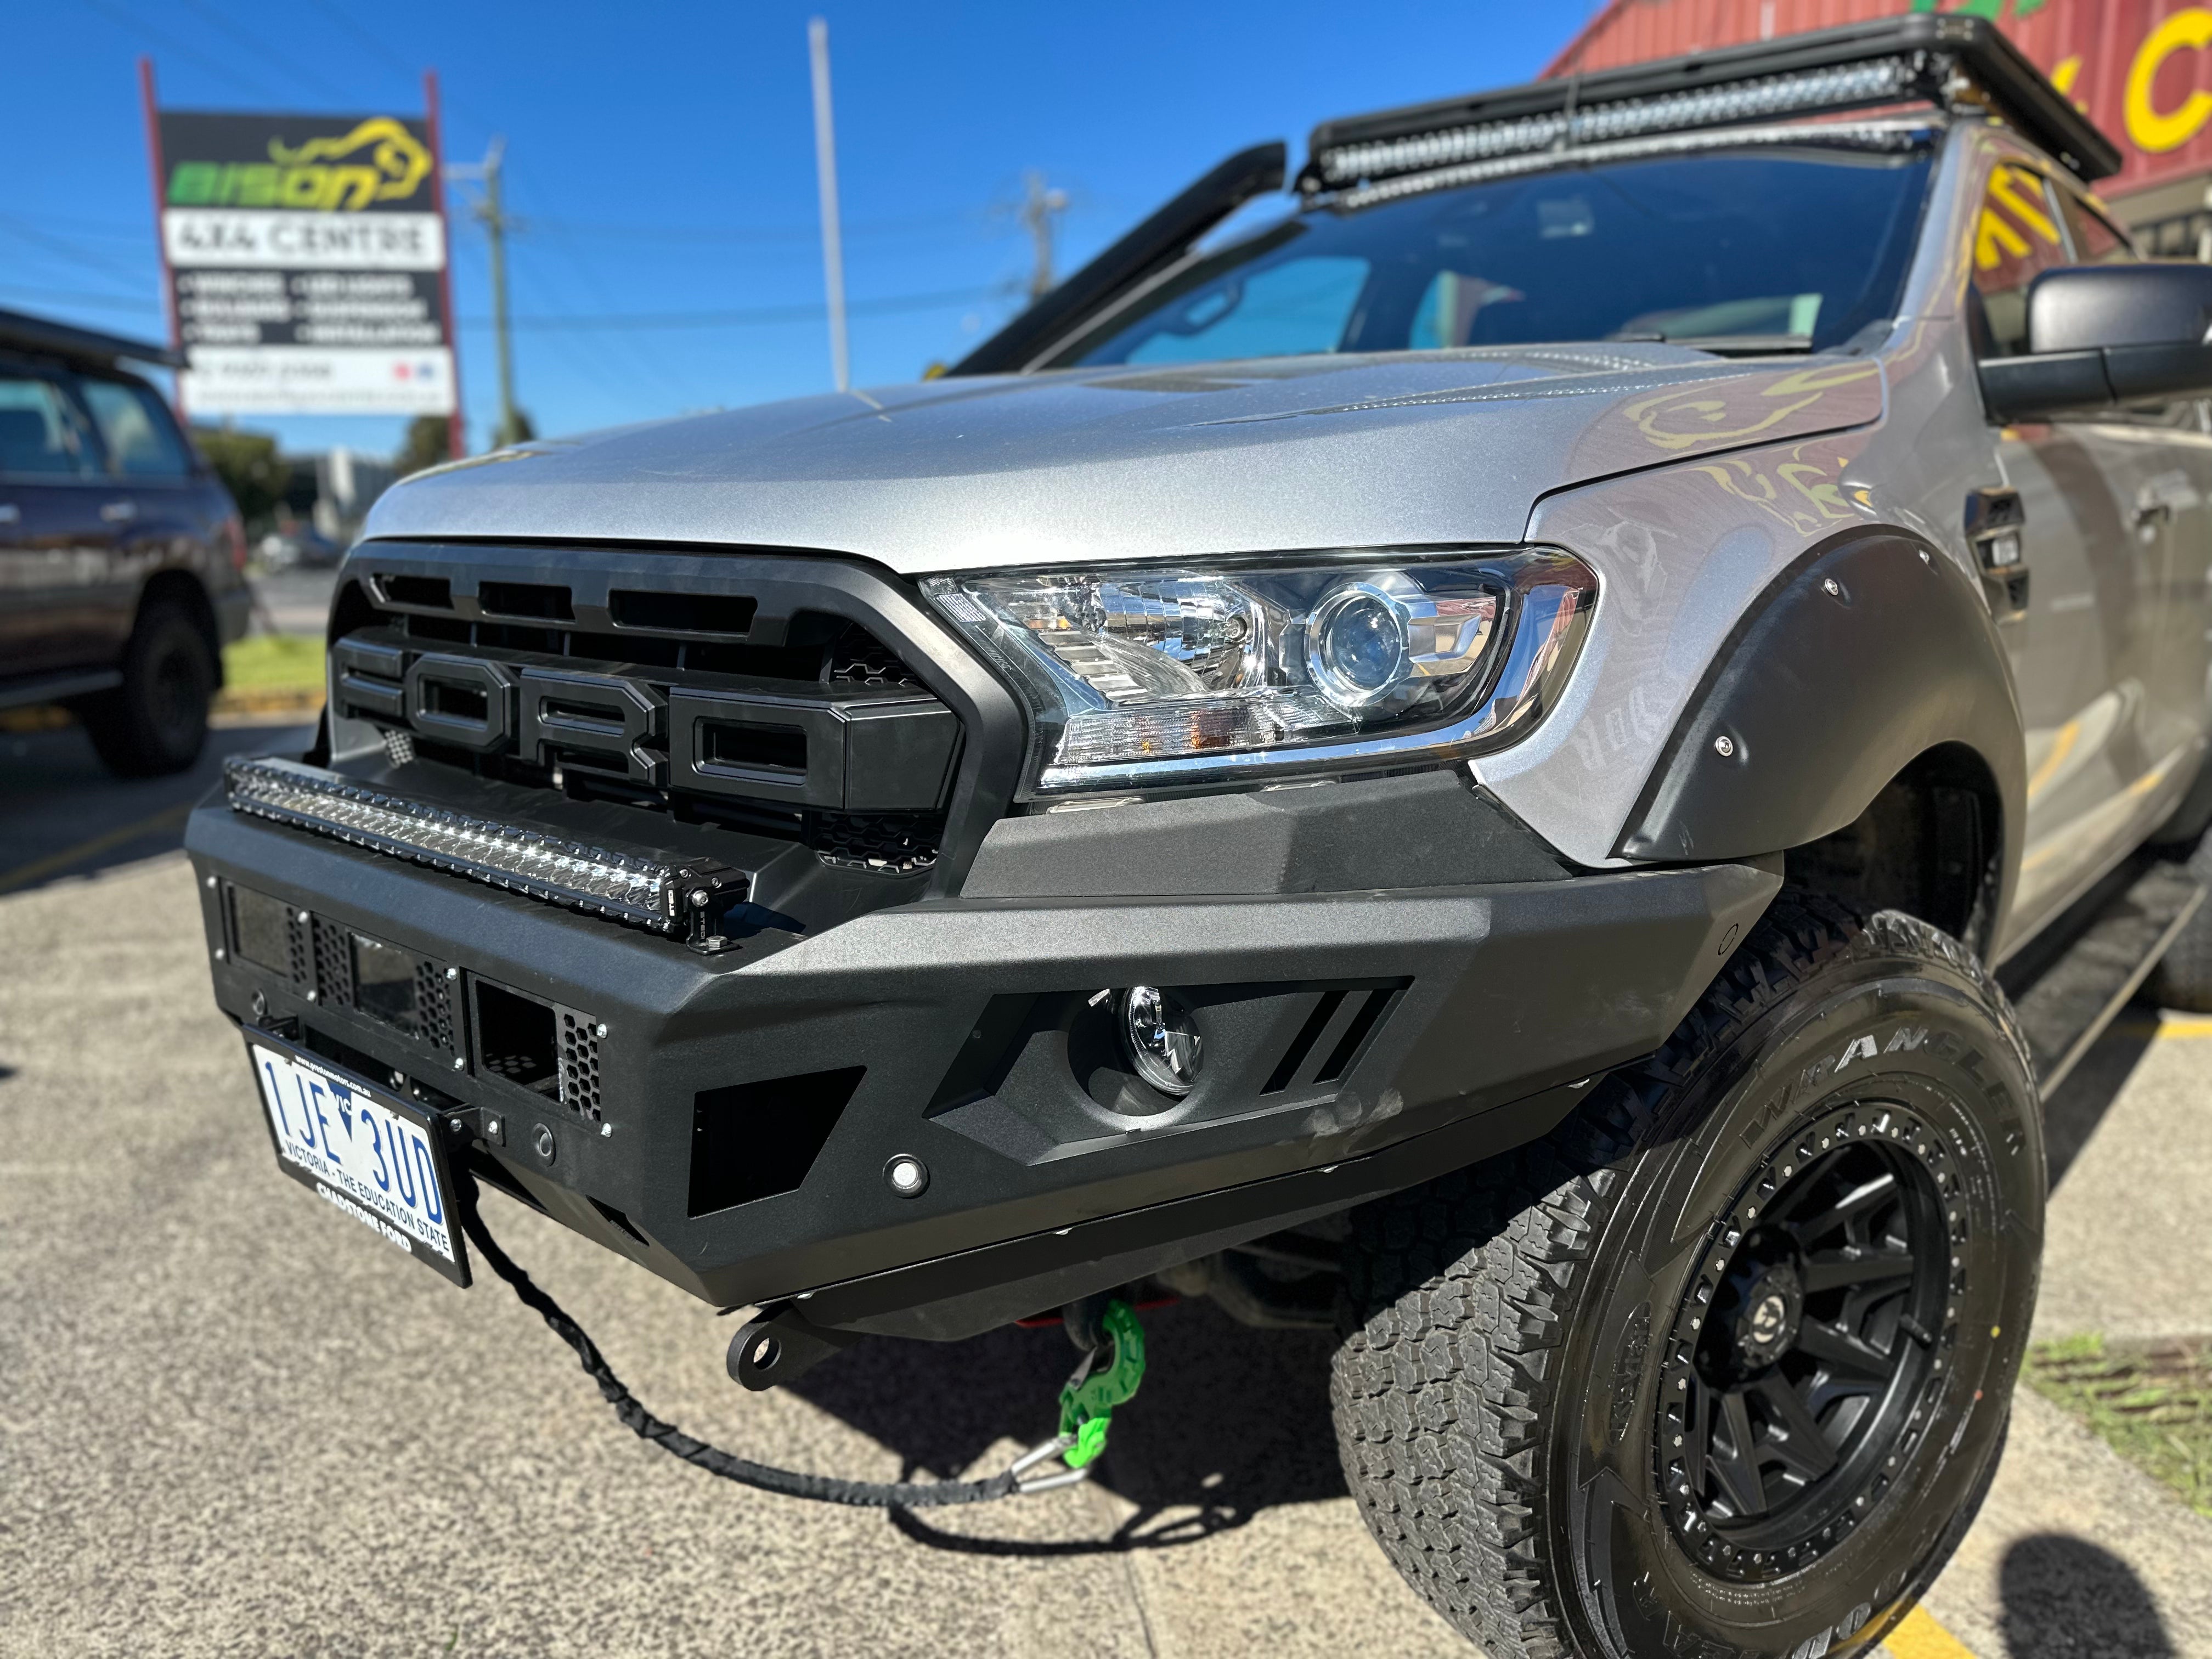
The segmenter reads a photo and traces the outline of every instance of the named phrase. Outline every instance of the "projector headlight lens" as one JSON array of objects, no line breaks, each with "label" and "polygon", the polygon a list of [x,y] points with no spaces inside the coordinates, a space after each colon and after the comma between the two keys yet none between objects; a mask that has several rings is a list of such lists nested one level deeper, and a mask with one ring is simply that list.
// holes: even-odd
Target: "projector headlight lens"
[{"label": "projector headlight lens", "polygon": [[1054,570],[930,578],[923,586],[942,613],[1009,674],[1032,714],[1032,786],[1041,792],[1136,782],[1171,771],[1184,781],[1197,762],[1214,771],[1363,744],[1382,734],[1443,729],[1439,742],[1477,741],[1502,725],[1482,718],[1486,702],[1508,690],[1524,718],[1527,691],[1568,664],[1595,596],[1595,575],[1577,559],[1546,549],[1480,555],[1313,562],[1270,568]]},{"label": "projector headlight lens", "polygon": [[[1404,607],[1376,584],[1358,581],[1332,592],[1316,610],[1310,623],[1315,678],[1327,696],[1346,709],[1360,708],[1387,695],[1408,675],[1410,625]],[[1491,599],[1478,627],[1486,638],[1496,605]]]}]

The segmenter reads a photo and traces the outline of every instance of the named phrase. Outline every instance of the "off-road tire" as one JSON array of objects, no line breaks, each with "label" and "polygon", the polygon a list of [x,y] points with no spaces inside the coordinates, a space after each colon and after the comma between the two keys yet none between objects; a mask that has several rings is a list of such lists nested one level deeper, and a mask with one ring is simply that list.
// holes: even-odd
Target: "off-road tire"
[{"label": "off-road tire", "polygon": [[[1942,1566],[1993,1475],[2034,1299],[2046,1182],[2029,1054],[2004,996],[1966,947],[1917,920],[1785,891],[1659,1054],[1608,1079],[1547,1139],[1357,1212],[1347,1261],[1347,1325],[1333,1367],[1333,1407],[1346,1475],[1370,1529],[1412,1587],[1493,1659],[1852,1656],[1871,1650]],[[1844,1430],[1847,1395],[1813,1407],[1823,1435],[1843,1435],[1833,1475],[1789,1488],[1765,1520],[1754,1497],[1735,1516],[1692,1498],[1672,1442],[1707,1380],[1708,1348],[1748,1328],[1717,1312],[1744,1255],[1830,1212],[1788,1199],[1801,1178],[1862,1206],[1849,1245],[1802,1256],[1805,1299],[1790,1340],[1810,1342],[1835,1261],[1866,1278],[1903,1250],[1915,1264],[1903,1293],[1846,1288],[1844,1298],[1899,1294],[1898,1314],[1861,1298],[1819,1317],[1875,1342],[1884,1318],[1907,1320],[1922,1335],[1889,1328],[1893,1378]],[[1736,1548],[1729,1528],[1826,1523],[1829,1530],[1768,1559]],[[1702,1480],[1739,1449],[1709,1410]],[[1887,1212],[1853,1185],[1867,1168],[1896,1170]],[[1789,1444],[1770,1411],[1747,1436],[1764,1457]],[[1808,1360],[1808,1399],[1820,1401],[1826,1360]],[[1763,1192],[1780,1217],[1753,1222]]]},{"label": "off-road tire", "polygon": [[[2142,995],[2162,1007],[2195,1012],[2212,1012],[2212,901],[2202,905],[2173,940],[2146,981]],[[2212,887],[2212,835],[2208,835],[2189,853],[2186,867],[2197,882]]]},{"label": "off-road tire", "polygon": [[184,605],[157,598],[143,606],[124,653],[122,685],[81,702],[76,708],[99,756],[112,772],[125,778],[161,775],[185,770],[197,762],[204,746],[217,672],[216,661],[201,623]]}]

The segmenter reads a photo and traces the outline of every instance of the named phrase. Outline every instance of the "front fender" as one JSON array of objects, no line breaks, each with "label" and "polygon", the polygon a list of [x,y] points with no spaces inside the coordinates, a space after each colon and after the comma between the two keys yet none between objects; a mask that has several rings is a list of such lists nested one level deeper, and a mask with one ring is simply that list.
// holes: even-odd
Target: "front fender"
[{"label": "front fender", "polygon": [[1937,745],[1962,744],[1978,755],[1995,780],[2002,805],[2000,884],[1995,915],[2004,915],[2021,858],[2027,775],[2021,718],[2005,653],[1977,584],[1955,562],[1918,538],[1897,530],[1855,530],[1816,545],[1769,585],[1718,653],[1645,783],[1617,846],[1617,855],[1639,860],[1724,860],[1801,846],[1850,824],[1909,763]]}]

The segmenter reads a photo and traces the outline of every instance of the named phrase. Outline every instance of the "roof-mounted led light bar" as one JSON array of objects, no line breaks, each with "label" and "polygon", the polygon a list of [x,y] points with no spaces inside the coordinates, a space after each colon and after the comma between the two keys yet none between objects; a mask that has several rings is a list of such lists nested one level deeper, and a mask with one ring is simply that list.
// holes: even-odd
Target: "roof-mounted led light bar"
[{"label": "roof-mounted led light bar", "polygon": [[2118,149],[1985,19],[1953,14],[1919,14],[1326,123],[1311,136],[1311,158],[1297,181],[1308,196],[1334,193],[1383,179],[1498,159],[1569,151],[1577,146],[1910,102],[1983,107],[2017,127],[2085,179],[2106,176],[2120,165]]},{"label": "roof-mounted led light bar", "polygon": [[576,843],[516,825],[499,823],[373,789],[325,769],[276,759],[233,759],[225,768],[228,803],[234,810],[323,835],[546,901],[674,937],[703,949],[720,948],[721,926],[729,909],[749,896],[746,873],[699,859],[680,861]]},{"label": "roof-mounted led light bar", "polygon": [[1335,149],[1316,158],[1322,178],[1330,187],[1456,164],[1587,144],[1794,114],[1848,109],[1904,100],[1912,95],[1925,71],[1906,58],[1893,57],[1869,62],[1641,99],[1632,99]]}]

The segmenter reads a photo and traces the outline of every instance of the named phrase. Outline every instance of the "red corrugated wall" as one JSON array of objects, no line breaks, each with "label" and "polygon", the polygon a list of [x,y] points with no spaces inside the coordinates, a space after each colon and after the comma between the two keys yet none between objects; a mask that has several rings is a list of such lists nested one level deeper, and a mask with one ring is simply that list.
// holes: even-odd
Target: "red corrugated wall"
[{"label": "red corrugated wall", "polygon": [[[1941,9],[1990,16],[2122,147],[2126,160],[2121,173],[2099,185],[2106,195],[2119,195],[2212,169],[2212,8],[2165,0],[1971,0]],[[1899,0],[1611,0],[1545,71],[1549,76],[1605,68],[1930,8]]]}]

